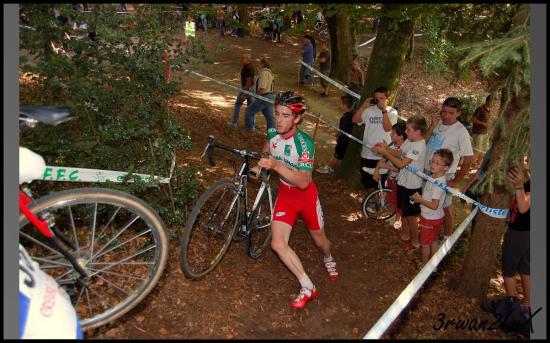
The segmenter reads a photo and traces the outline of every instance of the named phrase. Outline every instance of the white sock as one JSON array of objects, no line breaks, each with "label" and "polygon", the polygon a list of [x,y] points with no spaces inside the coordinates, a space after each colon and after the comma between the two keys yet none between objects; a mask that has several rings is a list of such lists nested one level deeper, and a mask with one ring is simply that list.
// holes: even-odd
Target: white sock
[{"label": "white sock", "polygon": [[444,235],[443,238],[445,240],[446,240],[450,237],[445,235]]},{"label": "white sock", "polygon": [[299,280],[301,287],[306,289],[311,290],[315,287],[314,286],[311,280],[308,276],[307,274],[304,274]]},{"label": "white sock", "polygon": [[324,258],[324,263],[333,262],[334,260],[335,259],[331,256],[333,255],[329,255],[329,257],[324,257],[323,260]]}]

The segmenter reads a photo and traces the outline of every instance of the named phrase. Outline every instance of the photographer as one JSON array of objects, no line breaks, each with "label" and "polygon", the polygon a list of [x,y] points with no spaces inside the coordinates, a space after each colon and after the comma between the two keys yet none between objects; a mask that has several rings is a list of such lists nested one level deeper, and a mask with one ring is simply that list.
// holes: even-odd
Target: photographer
[{"label": "photographer", "polygon": [[[388,105],[389,90],[385,87],[377,87],[374,92],[374,98],[367,97],[358,111],[356,111],[352,119],[353,123],[359,125],[365,124],[363,139],[363,147],[361,153],[361,181],[367,190],[367,194],[377,187],[377,182],[373,180],[372,175],[363,171],[362,167],[375,168],[382,156],[374,152],[371,148],[376,144],[384,141],[387,143],[391,142],[390,133],[393,125],[397,123],[398,117],[397,110]],[[385,182],[387,174],[382,176],[382,182]]]}]

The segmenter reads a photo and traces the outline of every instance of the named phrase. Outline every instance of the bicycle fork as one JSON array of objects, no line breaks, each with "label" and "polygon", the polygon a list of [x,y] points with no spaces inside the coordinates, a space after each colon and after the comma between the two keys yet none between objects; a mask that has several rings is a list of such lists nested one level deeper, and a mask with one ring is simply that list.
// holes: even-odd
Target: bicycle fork
[{"label": "bicycle fork", "polygon": [[[26,207],[33,201],[23,192],[19,191],[19,209],[25,216],[43,235],[50,244],[68,260],[80,276],[77,281],[83,286],[87,286],[88,275],[74,256],[68,252],[63,243],[68,241],[65,237],[61,236],[59,237],[54,233],[57,232],[53,224],[48,221],[49,220],[39,218]],[[73,244],[65,244],[69,246]]]}]

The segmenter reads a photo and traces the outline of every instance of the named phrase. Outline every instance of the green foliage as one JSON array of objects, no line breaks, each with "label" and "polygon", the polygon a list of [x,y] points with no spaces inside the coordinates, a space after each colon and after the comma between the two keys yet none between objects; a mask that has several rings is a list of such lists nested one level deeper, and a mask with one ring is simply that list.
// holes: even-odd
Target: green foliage
[{"label": "green foliage", "polygon": [[[30,64],[28,59],[21,59],[22,71],[34,73],[39,85],[21,85],[21,105],[62,105],[70,108],[76,119],[55,127],[40,127],[22,134],[21,143],[44,156],[48,164],[114,170],[167,176],[173,155],[178,149],[190,149],[191,138],[168,113],[167,100],[177,94],[181,84],[166,79],[163,57],[168,52],[171,64],[184,65],[198,52],[196,47],[186,49],[174,36],[181,33],[181,27],[173,25],[172,6],[143,4],[134,14],[115,14],[115,5],[105,4],[90,5],[92,13],[84,13],[74,9],[71,5],[55,5],[72,22],[85,22],[97,35],[96,39],[65,39],[63,33],[76,34],[70,25],[63,26],[54,18],[54,4],[25,4],[21,6],[36,31],[20,30],[20,49],[31,56],[34,63]],[[137,182],[125,184],[101,184],[107,187],[117,188],[141,197],[155,207],[168,224],[183,224],[183,209],[196,195],[197,184],[191,171],[175,167],[173,181],[170,186]],[[53,39],[63,44],[64,54],[55,54],[49,46]],[[31,94],[34,87],[42,87],[40,92],[25,98],[24,94]]]},{"label": "green foliage", "polygon": [[462,103],[461,114],[458,119],[467,129],[470,134],[472,129],[472,123],[471,118],[476,109],[483,104],[485,99],[483,95],[481,94],[476,96],[474,95],[463,95],[458,97]]},{"label": "green foliage", "polygon": [[423,59],[423,63],[426,73],[433,75],[441,75],[446,73],[450,70],[449,65],[449,59],[452,52],[452,44],[447,38],[440,18],[436,16],[423,16],[421,20],[423,28],[423,38],[426,45],[426,51]]}]

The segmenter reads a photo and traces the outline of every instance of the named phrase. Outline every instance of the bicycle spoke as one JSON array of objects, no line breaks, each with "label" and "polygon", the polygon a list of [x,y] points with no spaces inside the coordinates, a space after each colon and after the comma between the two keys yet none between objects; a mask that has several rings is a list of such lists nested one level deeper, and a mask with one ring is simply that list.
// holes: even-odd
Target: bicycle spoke
[{"label": "bicycle spoke", "polygon": [[72,269],[72,265],[68,263],[59,262],[54,260],[52,260],[45,258],[35,257],[32,259],[39,262],[48,263],[52,265],[55,265],[55,267],[41,265],[40,268],[43,269],[54,268],[58,268],[58,266],[62,266],[71,267]]},{"label": "bicycle spoke", "polygon": [[99,255],[94,256],[94,260],[95,258],[96,260],[100,257],[125,245],[133,240],[134,240],[147,233],[151,232],[150,228],[149,230],[145,230],[131,238],[130,238],[123,242],[113,247]]},{"label": "bicycle spoke", "polygon": [[126,296],[130,294],[123,289],[106,279],[101,276],[98,274],[95,275],[95,276],[111,285],[116,289],[120,291],[126,295]]},{"label": "bicycle spoke", "polygon": [[[138,280],[142,281],[146,281],[148,279],[139,277],[132,275],[128,275],[110,271],[103,271],[102,273],[108,274],[111,275],[123,277],[125,278]],[[98,269],[90,268],[91,271],[98,271]],[[98,276],[100,275],[95,275]]]},{"label": "bicycle spoke", "polygon": [[80,247],[76,231],[76,227],[74,222],[74,218],[72,213],[72,209],[71,206],[68,206],[68,209],[70,221],[72,229],[75,242],[77,250],[77,254],[80,254]]},{"label": "bicycle spoke", "polygon": [[94,204],[94,212],[92,222],[92,232],[90,248],[90,260],[92,259],[93,253],[94,244],[95,238],[95,234],[97,215],[97,210],[98,204],[96,201]]},{"label": "bicycle spoke", "polygon": [[90,259],[91,262],[94,258],[97,258],[97,255],[100,253],[111,243],[120,235],[133,224],[136,220],[140,218],[137,214],[132,220],[130,220],[128,224],[123,228],[112,238],[98,251],[97,251],[95,256],[92,255]]},{"label": "bicycle spoke", "polygon": [[154,248],[156,248],[156,245],[151,245],[151,246],[141,251],[122,260],[117,263],[115,263],[104,268],[96,272],[91,274],[90,277],[94,276],[95,275],[100,272],[102,272],[115,266],[127,261],[128,260],[147,252],[148,251]]},{"label": "bicycle spoke", "polygon": [[102,226],[101,232],[98,233],[101,234],[105,228],[109,226],[114,219],[118,213],[119,211],[122,207],[119,206],[115,211],[109,220],[106,224]]},{"label": "bicycle spoke", "polygon": [[104,262],[93,262],[92,265],[153,265],[156,263],[152,262],[128,262],[122,263]]},{"label": "bicycle spoke", "polygon": [[57,255],[63,257],[63,255],[59,252],[45,244],[32,237],[24,232],[20,232],[20,234],[24,237],[37,244],[45,248],[46,249],[51,251]]}]

